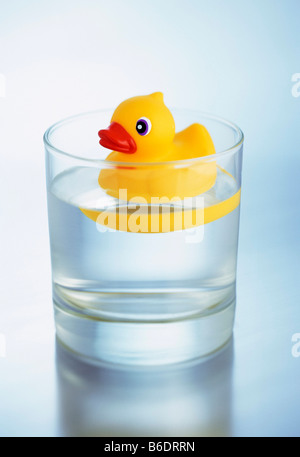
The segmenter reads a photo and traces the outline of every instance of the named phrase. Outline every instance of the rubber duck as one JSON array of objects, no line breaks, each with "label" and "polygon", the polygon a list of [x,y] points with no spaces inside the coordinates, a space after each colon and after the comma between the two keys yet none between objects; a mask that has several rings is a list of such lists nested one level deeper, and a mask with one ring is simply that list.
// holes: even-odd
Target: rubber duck
[{"label": "rubber duck", "polygon": [[[211,188],[215,183],[217,171],[216,162],[211,157],[203,161],[203,157],[215,155],[215,150],[213,142],[206,128],[202,125],[195,123],[176,134],[174,118],[164,103],[162,92],[156,92],[149,95],[132,97],[122,102],[113,113],[109,127],[98,132],[100,145],[113,151],[104,159],[109,162],[124,162],[124,166],[119,164],[114,167],[101,170],[98,180],[99,185],[111,196],[118,198],[120,189],[127,189],[127,199],[137,198],[151,202],[151,198],[156,197],[178,198],[182,199],[199,195]],[[191,162],[177,162],[200,158]],[[145,163],[148,165],[138,166]]]}]

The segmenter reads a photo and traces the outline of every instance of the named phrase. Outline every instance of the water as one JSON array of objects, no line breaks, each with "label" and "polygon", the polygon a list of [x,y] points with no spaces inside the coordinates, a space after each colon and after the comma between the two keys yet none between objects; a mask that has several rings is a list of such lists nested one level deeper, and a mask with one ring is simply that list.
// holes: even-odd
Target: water
[{"label": "water", "polygon": [[[210,353],[230,339],[232,330],[235,301],[235,282],[239,208],[212,222],[192,229],[165,233],[133,233],[107,229],[87,217],[80,209],[103,211],[120,205],[119,201],[107,195],[97,184],[99,170],[85,167],[75,167],[67,172],[61,173],[54,179],[48,194],[48,201],[53,280],[53,292],[58,338],[70,348],[89,358],[120,362],[152,364],[157,363],[177,362]],[[219,169],[215,186],[203,195],[205,209],[226,200],[237,193],[236,182],[231,176]]]}]

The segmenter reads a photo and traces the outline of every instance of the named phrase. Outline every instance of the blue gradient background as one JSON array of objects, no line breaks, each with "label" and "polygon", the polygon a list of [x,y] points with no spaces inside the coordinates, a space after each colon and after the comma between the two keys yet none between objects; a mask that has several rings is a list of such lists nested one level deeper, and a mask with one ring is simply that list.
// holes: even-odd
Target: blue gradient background
[{"label": "blue gradient background", "polygon": [[[238,295],[234,358],[235,427],[232,434],[299,434],[300,394],[295,380],[300,372],[300,359],[291,358],[291,335],[300,331],[299,288],[299,194],[300,98],[292,97],[292,75],[300,72],[300,37],[299,28],[300,4],[299,0],[203,1],[199,0],[127,1],[116,0],[56,1],[0,1],[0,71],[6,78],[6,97],[0,99],[0,142],[2,163],[0,187],[1,203],[1,299],[2,331],[7,337],[8,357],[0,360],[3,412],[0,418],[0,434],[54,434],[54,413],[42,390],[35,387],[36,363],[41,363],[44,375],[51,372],[52,365],[45,362],[42,351],[52,360],[53,330],[51,308],[50,273],[42,137],[44,130],[55,121],[78,112],[114,106],[127,97],[159,90],[164,92],[167,106],[196,108],[225,117],[239,125],[245,134],[238,276]],[[40,398],[29,421],[21,420],[32,404],[11,381],[19,375],[20,365],[25,369],[27,390]],[[282,417],[273,413],[280,410]],[[53,384],[49,388],[54,396]]]}]

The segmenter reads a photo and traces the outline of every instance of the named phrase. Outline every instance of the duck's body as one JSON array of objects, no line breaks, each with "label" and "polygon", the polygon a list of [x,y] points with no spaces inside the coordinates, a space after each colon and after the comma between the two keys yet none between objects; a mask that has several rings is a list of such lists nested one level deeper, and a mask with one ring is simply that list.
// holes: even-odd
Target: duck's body
[{"label": "duck's body", "polygon": [[[172,115],[163,102],[163,96],[160,92],[149,95],[131,98],[121,103],[114,113],[108,129],[99,131],[100,145],[114,150],[105,159],[110,162],[124,162],[124,167],[117,164],[115,168],[101,170],[99,177],[99,184],[110,195],[118,197],[120,189],[126,189],[128,199],[140,197],[149,201],[154,197],[180,198],[193,197],[206,191],[213,186],[216,178],[216,163],[211,158],[203,161],[203,157],[214,155],[215,151],[213,142],[206,128],[202,125],[196,123],[175,134],[175,123]],[[199,161],[183,163],[179,167],[168,162],[186,161],[199,157]],[[138,166],[139,163],[147,163],[147,166]]]}]

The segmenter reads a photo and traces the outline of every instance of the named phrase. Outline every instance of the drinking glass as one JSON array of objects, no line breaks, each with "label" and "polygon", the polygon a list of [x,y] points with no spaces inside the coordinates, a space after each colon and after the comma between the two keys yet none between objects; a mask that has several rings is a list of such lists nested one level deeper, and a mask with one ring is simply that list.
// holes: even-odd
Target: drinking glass
[{"label": "drinking glass", "polygon": [[180,130],[195,122],[203,124],[211,135],[216,151],[213,155],[198,158],[156,163],[135,163],[105,161],[109,151],[98,144],[98,131],[109,124],[113,111],[104,110],[77,115],[61,121],[50,127],[44,134],[46,160],[47,192],[54,309],[57,338],[64,345],[87,359],[117,363],[148,365],[175,363],[208,355],[224,345],[232,336],[236,298],[236,278],[243,139],[243,134],[239,127],[221,118],[196,111],[173,110],[176,127]]}]

